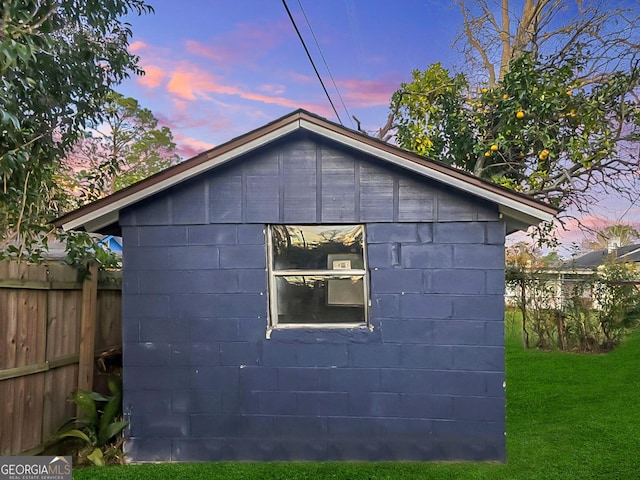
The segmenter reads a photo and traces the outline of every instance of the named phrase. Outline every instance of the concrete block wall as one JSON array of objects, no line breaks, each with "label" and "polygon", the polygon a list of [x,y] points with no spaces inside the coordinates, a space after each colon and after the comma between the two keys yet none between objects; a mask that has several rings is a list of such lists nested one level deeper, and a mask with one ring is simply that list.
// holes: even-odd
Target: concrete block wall
[{"label": "concrete block wall", "polygon": [[[141,204],[122,215],[124,246],[124,405],[131,421],[127,452],[132,461],[263,460],[505,460],[504,356],[503,337],[504,226],[491,206],[388,169],[366,159],[344,159],[351,173],[345,174],[338,159],[344,152],[306,142],[294,145],[307,172],[320,172],[330,164],[331,191],[312,194],[317,204],[303,214],[365,224],[371,296],[370,328],[331,329],[303,328],[267,330],[268,295],[266,265],[265,224],[296,213],[279,199],[262,202],[277,209],[260,216],[257,193],[248,200],[227,198],[228,208],[209,202],[225,185],[235,190],[232,179],[239,178],[240,193],[249,188],[247,171],[268,175],[272,166],[289,158],[286,144],[238,167],[191,182],[174,191]],[[293,191],[294,173],[274,179],[281,192]],[[323,195],[349,199],[332,210]],[[355,198],[368,198],[366,208],[345,208]],[[381,201],[366,185],[384,185]],[[358,192],[340,197],[336,184]],[[428,215],[416,200],[432,199]],[[330,185],[325,177],[313,184]],[[361,172],[358,181],[351,182],[355,171]],[[262,187],[263,196],[274,192]]]}]

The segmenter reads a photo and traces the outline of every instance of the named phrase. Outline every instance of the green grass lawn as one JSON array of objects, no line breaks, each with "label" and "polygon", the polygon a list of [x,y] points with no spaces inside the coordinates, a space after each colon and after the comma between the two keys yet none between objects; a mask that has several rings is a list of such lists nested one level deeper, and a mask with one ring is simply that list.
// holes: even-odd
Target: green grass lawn
[{"label": "green grass lawn", "polygon": [[507,463],[366,463],[362,462],[296,463],[232,463],[153,464],[81,469],[74,473],[74,479],[196,480],[201,479],[509,479],[618,479],[640,478],[640,329],[608,355],[584,355],[556,352],[522,351],[516,327],[508,326],[507,331]]}]

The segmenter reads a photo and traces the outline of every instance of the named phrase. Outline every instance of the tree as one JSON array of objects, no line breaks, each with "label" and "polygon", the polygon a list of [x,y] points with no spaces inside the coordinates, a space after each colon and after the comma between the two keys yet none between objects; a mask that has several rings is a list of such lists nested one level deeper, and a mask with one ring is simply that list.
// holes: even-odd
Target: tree
[{"label": "tree", "polygon": [[571,57],[576,49],[586,51],[589,67],[582,71],[580,76],[583,81],[588,82],[616,70],[617,65],[634,63],[637,59],[639,43],[638,27],[640,23],[638,5],[607,0],[456,0],[463,19],[462,30],[456,42],[465,57],[466,70],[493,88],[509,72],[511,62],[527,51],[537,59],[546,55],[555,63],[564,63],[566,56]]},{"label": "tree", "polygon": [[[530,327],[537,337],[537,345],[547,347],[551,345],[551,331],[559,318],[556,314],[558,301],[556,287],[554,280],[555,275],[550,272],[558,268],[562,263],[557,253],[553,251],[543,256],[538,246],[525,242],[518,242],[507,247],[505,253],[505,276],[506,284],[511,294],[511,302],[520,311],[523,348],[528,349],[530,345]],[[564,340],[560,335],[559,342],[564,349]]]},{"label": "tree", "polygon": [[[613,191],[629,197],[635,190],[637,162],[636,153],[640,132],[640,111],[637,94],[640,83],[640,44],[636,41],[639,8],[611,10],[610,4],[595,1],[576,2],[576,18],[562,23],[561,15],[569,2],[558,0],[525,0],[519,18],[508,0],[501,0],[499,22],[487,0],[460,1],[463,17],[464,54],[480,56],[483,75],[452,74],[437,63],[422,71],[414,70],[412,82],[402,84],[392,96],[387,124],[378,133],[379,138],[394,139],[402,147],[458,167],[501,185],[550,202],[555,206],[586,211],[602,191]],[[479,88],[475,88],[470,78],[480,78]]]},{"label": "tree", "polygon": [[103,111],[102,123],[92,125],[88,134],[78,142],[65,162],[67,175],[76,186],[81,203],[97,199],[145,178],[174,164],[179,160],[171,132],[167,126],[158,128],[158,121],[150,110],[141,107],[137,100],[123,96],[115,92],[108,95]]},{"label": "tree", "polygon": [[640,301],[638,297],[638,272],[634,262],[621,263],[613,259],[598,268],[597,280],[594,290],[594,299],[598,304],[597,317],[600,327],[605,338],[602,346],[606,349],[612,349],[620,340],[626,331],[636,325],[640,319]]},{"label": "tree", "polygon": [[138,58],[127,51],[131,30],[120,18],[132,12],[139,15],[153,10],[141,0],[3,0],[0,12],[0,142],[0,241],[18,237],[25,248],[45,231],[47,220],[56,215],[62,195],[55,182],[59,164],[88,124],[100,120],[102,105],[114,86],[132,73],[142,74],[137,65]]},{"label": "tree", "polygon": [[618,223],[604,227],[590,233],[585,239],[583,243],[584,248],[592,251],[607,250],[612,242],[621,247],[634,244],[640,238],[640,234],[636,228],[631,225]]}]

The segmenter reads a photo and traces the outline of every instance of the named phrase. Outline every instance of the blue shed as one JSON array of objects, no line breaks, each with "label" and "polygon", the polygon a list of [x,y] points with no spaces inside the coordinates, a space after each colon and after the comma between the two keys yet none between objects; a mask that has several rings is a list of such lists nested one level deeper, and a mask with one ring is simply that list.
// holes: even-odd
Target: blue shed
[{"label": "blue shed", "polygon": [[63,228],[123,235],[123,314],[124,408],[131,423],[125,450],[130,461],[307,460],[505,460],[504,291],[504,235],[554,217],[554,208],[437,162],[426,159],[300,110],[69,214],[56,221]]}]

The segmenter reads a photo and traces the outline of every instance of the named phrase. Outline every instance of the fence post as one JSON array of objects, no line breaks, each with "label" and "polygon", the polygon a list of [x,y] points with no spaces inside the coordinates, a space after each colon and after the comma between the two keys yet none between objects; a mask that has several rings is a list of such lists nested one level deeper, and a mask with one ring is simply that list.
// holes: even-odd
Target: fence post
[{"label": "fence post", "polygon": [[98,267],[97,263],[93,262],[89,265],[89,274],[83,283],[82,292],[82,298],[79,353],[78,384],[78,389],[90,391],[93,387],[94,361],[95,349],[97,298],[98,274]]}]

